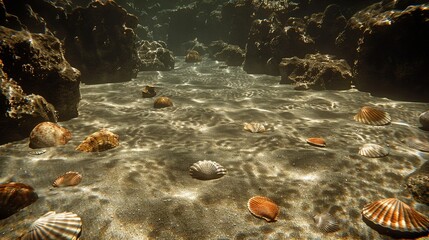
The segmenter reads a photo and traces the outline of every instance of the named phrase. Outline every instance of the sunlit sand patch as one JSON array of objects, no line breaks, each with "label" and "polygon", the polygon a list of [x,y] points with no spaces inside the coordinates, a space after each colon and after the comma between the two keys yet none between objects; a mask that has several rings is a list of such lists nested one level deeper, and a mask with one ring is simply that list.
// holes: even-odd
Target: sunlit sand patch
[{"label": "sunlit sand patch", "polygon": [[186,190],[177,190],[177,192],[172,193],[172,195],[173,197],[186,199],[191,201],[195,201],[198,197],[198,193],[196,191]]}]

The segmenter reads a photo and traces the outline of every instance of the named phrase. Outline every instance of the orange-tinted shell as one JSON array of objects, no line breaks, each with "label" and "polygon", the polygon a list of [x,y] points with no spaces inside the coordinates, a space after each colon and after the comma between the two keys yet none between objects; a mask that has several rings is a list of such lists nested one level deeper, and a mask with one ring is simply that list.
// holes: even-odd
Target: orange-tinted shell
[{"label": "orange-tinted shell", "polygon": [[372,228],[382,234],[397,238],[415,238],[429,235],[429,219],[420,213],[416,211],[401,201],[395,198],[386,198],[366,205],[362,210],[362,216],[365,223]]},{"label": "orange-tinted shell", "polygon": [[19,210],[28,206],[34,202],[38,199],[38,195],[34,191],[34,190],[31,186],[21,183],[13,182],[9,182],[11,183],[0,184],[0,220],[8,217],[19,211]]},{"label": "orange-tinted shell", "polygon": [[189,50],[186,56],[185,57],[185,61],[188,62],[200,62],[202,59],[198,51],[193,50]]},{"label": "orange-tinted shell", "polygon": [[105,129],[101,129],[101,130],[94,133],[85,138],[85,139],[80,145],[76,147],[76,151],[77,150],[84,152],[99,152],[103,151],[119,146],[119,136]]},{"label": "orange-tinted shell", "polygon": [[76,172],[71,171],[67,172],[63,175],[59,177],[54,181],[53,186],[56,187],[74,186],[80,183],[82,179],[82,176],[77,172]]},{"label": "orange-tinted shell", "polygon": [[307,138],[306,141],[309,144],[315,146],[321,147],[325,147],[326,145],[326,143],[324,139],[322,138]]},{"label": "orange-tinted shell", "polygon": [[277,204],[275,203],[270,199],[266,197],[260,196],[255,196],[251,198],[250,198],[247,205],[250,212],[255,216],[259,218],[262,218],[269,222],[277,221],[276,220],[276,219],[279,213],[279,208]]},{"label": "orange-tinted shell", "polygon": [[154,102],[154,108],[163,108],[173,106],[173,104],[171,100],[167,97],[161,97],[157,98]]},{"label": "orange-tinted shell", "polygon": [[63,127],[62,127],[55,123],[51,122],[42,122],[34,127],[30,134],[30,148],[36,148],[53,147],[55,146],[64,145],[70,140],[72,136],[70,131]]},{"label": "orange-tinted shell", "polygon": [[144,87],[142,91],[142,97],[145,98],[150,98],[156,96],[156,92],[154,87],[148,85]]},{"label": "orange-tinted shell", "polygon": [[389,114],[386,112],[382,110],[375,108],[367,106],[363,106],[359,111],[354,117],[355,121],[370,125],[378,126],[385,125],[389,124],[391,122],[391,118]]}]

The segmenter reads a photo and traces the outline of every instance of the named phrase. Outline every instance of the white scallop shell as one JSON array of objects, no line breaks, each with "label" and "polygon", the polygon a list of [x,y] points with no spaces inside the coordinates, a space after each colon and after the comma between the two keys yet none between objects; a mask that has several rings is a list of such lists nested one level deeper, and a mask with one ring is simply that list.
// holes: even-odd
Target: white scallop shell
[{"label": "white scallop shell", "polygon": [[370,125],[378,126],[385,125],[389,124],[391,122],[391,118],[389,114],[386,112],[377,108],[370,107],[368,106],[363,106],[359,111],[354,117],[355,121]]},{"label": "white scallop shell", "polygon": [[226,170],[224,167],[217,163],[213,161],[206,160],[202,160],[195,163],[191,166],[189,172],[192,177],[201,180],[210,180],[220,178],[226,174]]},{"label": "white scallop shell", "polygon": [[81,232],[82,224],[81,218],[77,215],[73,213],[69,212],[57,213],[54,211],[50,211],[35,221],[31,226],[28,232],[21,236],[20,240],[69,240],[76,239],[80,236]]},{"label": "white scallop shell", "polygon": [[360,149],[358,153],[363,156],[373,158],[377,158],[387,156],[389,153],[389,151],[387,147],[384,147],[377,144],[367,143],[368,144],[364,144]]},{"label": "white scallop shell", "polygon": [[253,133],[261,133],[266,131],[265,127],[262,123],[258,123],[253,122],[249,123],[244,123],[244,130],[246,130]]},{"label": "white scallop shell", "polygon": [[328,213],[322,213],[315,215],[313,218],[318,229],[325,233],[329,233],[338,231],[339,229],[340,231],[340,227],[339,223],[335,217]]}]

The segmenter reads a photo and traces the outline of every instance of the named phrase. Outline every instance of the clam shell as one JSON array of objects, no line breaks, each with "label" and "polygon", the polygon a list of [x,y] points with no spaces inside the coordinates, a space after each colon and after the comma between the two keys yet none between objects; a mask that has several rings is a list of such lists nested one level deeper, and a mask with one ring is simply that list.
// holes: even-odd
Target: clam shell
[{"label": "clam shell", "polygon": [[148,85],[144,87],[142,91],[142,97],[145,98],[150,98],[156,96],[156,94],[155,87],[153,86]]},{"label": "clam shell", "polygon": [[375,158],[383,157],[388,155],[389,153],[389,152],[388,148],[381,146],[377,144],[367,143],[368,144],[364,144],[359,150],[358,154],[366,157]]},{"label": "clam shell", "polygon": [[30,145],[29,143],[30,148],[37,148],[52,147],[61,145],[65,145],[71,138],[71,132],[65,128],[58,125],[58,124],[50,122],[42,122],[34,127],[30,134]]},{"label": "clam shell", "polygon": [[276,221],[277,217],[279,213],[279,208],[277,204],[275,203],[270,199],[266,197],[260,196],[255,196],[251,198],[250,198],[247,205],[250,212],[255,216],[259,218],[265,219],[267,222],[271,222]]},{"label": "clam shell", "polygon": [[201,180],[210,180],[219,178],[223,177],[226,173],[226,169],[224,167],[217,163],[213,161],[206,160],[202,160],[195,163],[190,167],[189,172],[192,177]]},{"label": "clam shell", "polygon": [[315,146],[321,147],[325,147],[326,145],[326,141],[322,138],[307,138],[306,141],[308,144]]},{"label": "clam shell", "polygon": [[170,98],[166,97],[161,97],[157,98],[154,102],[154,108],[163,108],[173,106],[173,103]]},{"label": "clam shell", "polygon": [[408,147],[424,152],[429,152],[429,142],[427,141],[421,140],[417,138],[413,137],[409,137],[405,139],[405,143],[406,143]]},{"label": "clam shell", "polygon": [[266,131],[265,126],[261,123],[252,122],[250,123],[244,123],[244,130],[254,133],[261,133]]},{"label": "clam shell", "polygon": [[6,218],[14,214],[20,210],[30,205],[38,199],[38,195],[34,191],[34,189],[30,186],[22,183],[12,182],[8,182],[10,183],[0,184],[0,219]]},{"label": "clam shell", "polygon": [[375,108],[367,106],[363,106],[359,111],[354,117],[355,121],[370,125],[379,126],[386,125],[390,123],[391,119],[390,115],[386,112],[382,110]]},{"label": "clam shell", "polygon": [[69,171],[64,174],[56,179],[53,184],[53,187],[58,187],[73,186],[77,185],[81,182],[82,178],[82,176],[77,172]]},{"label": "clam shell", "polygon": [[313,218],[318,229],[323,232],[326,233],[336,232],[336,231],[340,230],[340,226],[338,221],[335,217],[328,213],[322,213],[315,215]]},{"label": "clam shell", "polygon": [[365,223],[372,228],[382,234],[397,238],[414,238],[429,235],[429,219],[420,213],[416,211],[401,201],[395,198],[388,198],[386,199],[379,200],[365,206],[362,210],[362,216]]},{"label": "clam shell", "polygon": [[85,138],[85,139],[80,145],[76,147],[76,150],[84,152],[99,152],[114,148],[115,147],[119,146],[119,136],[105,129],[101,129],[101,130],[94,133]]},{"label": "clam shell", "polygon": [[21,236],[20,240],[69,240],[76,239],[80,236],[82,227],[82,223],[81,218],[77,215],[73,213],[69,212],[57,213],[53,211],[50,211],[35,221],[30,227],[28,232]]}]

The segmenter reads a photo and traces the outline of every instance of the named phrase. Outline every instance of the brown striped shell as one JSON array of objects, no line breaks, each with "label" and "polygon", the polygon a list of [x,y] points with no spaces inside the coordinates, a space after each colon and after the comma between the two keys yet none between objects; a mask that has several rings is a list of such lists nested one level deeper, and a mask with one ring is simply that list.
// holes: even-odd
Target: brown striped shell
[{"label": "brown striped shell", "polygon": [[85,138],[85,139],[80,145],[76,147],[76,150],[84,152],[100,152],[117,147],[118,145],[119,147],[119,136],[105,129],[101,129],[101,130],[94,133]]},{"label": "brown striped shell", "polygon": [[154,102],[154,108],[163,108],[173,106],[173,103],[170,98],[166,97],[161,97],[157,98]]},{"label": "brown striped shell", "polygon": [[153,86],[148,85],[144,87],[142,91],[142,97],[145,98],[151,98],[155,96],[156,96],[156,94],[155,87]]},{"label": "brown striped shell", "polygon": [[265,126],[261,123],[252,122],[250,123],[244,123],[244,130],[254,133],[261,133],[266,131],[266,130]]},{"label": "brown striped shell", "polygon": [[429,219],[406,204],[395,198],[388,198],[386,199],[379,200],[365,206],[362,210],[362,216],[365,223],[372,228],[382,234],[397,238],[414,238],[429,235]]},{"label": "brown striped shell", "polygon": [[52,147],[61,145],[65,145],[72,137],[71,132],[65,128],[58,125],[58,124],[51,122],[42,122],[35,126],[31,132],[29,137],[30,141],[29,148],[37,148]]},{"label": "brown striped shell", "polygon": [[82,176],[77,172],[69,171],[62,175],[57,178],[53,183],[53,187],[60,187],[73,186],[77,185],[81,182],[82,178]]},{"label": "brown striped shell", "polygon": [[223,177],[226,173],[226,169],[222,166],[216,162],[207,160],[203,160],[195,163],[190,167],[189,172],[192,177],[196,179],[203,180],[208,180],[217,179]]},{"label": "brown striped shell", "polygon": [[355,121],[370,125],[379,126],[386,125],[390,123],[391,119],[390,115],[386,112],[377,108],[367,106],[363,106],[359,111],[354,117]]},{"label": "brown striped shell", "polygon": [[19,239],[24,240],[76,240],[80,236],[82,228],[82,223],[81,218],[77,215],[73,213],[69,212],[57,213],[53,211],[50,211],[35,221],[30,227],[29,231],[21,236]]},{"label": "brown striped shell", "polygon": [[375,158],[383,157],[388,155],[389,153],[389,152],[388,148],[381,146],[377,144],[367,143],[368,144],[364,144],[359,150],[358,154],[366,157]]},{"label": "brown striped shell", "polygon": [[326,145],[326,141],[322,138],[307,138],[306,141],[308,144],[315,146],[321,147],[325,147]]},{"label": "brown striped shell", "polygon": [[34,202],[38,199],[38,195],[34,191],[34,189],[30,186],[22,183],[12,182],[8,182],[10,183],[0,184],[0,219],[6,218],[14,214],[19,211],[19,210],[28,206]]},{"label": "brown striped shell", "polygon": [[259,218],[265,219],[267,222],[271,222],[276,221],[277,218],[279,213],[279,208],[277,204],[275,203],[270,199],[266,197],[260,196],[255,196],[251,198],[250,198],[247,205],[250,212],[255,216]]},{"label": "brown striped shell", "polygon": [[317,228],[321,231],[325,233],[329,233],[338,231],[340,228],[339,222],[335,217],[328,213],[322,213],[315,215],[313,218]]}]

